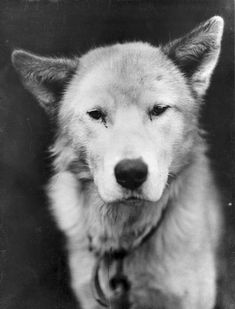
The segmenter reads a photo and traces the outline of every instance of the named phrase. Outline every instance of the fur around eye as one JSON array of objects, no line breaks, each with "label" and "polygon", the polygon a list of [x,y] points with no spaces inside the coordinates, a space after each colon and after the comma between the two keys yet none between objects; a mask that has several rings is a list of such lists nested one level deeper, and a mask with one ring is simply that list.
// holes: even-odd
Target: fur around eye
[{"label": "fur around eye", "polygon": [[87,112],[87,113],[90,117],[91,118],[95,120],[103,120],[101,121],[105,122],[106,115],[101,110],[95,109],[97,110],[92,110]]},{"label": "fur around eye", "polygon": [[154,117],[157,117],[164,113],[169,107],[169,106],[154,105],[154,106],[149,112],[149,116],[152,121],[153,116]]}]

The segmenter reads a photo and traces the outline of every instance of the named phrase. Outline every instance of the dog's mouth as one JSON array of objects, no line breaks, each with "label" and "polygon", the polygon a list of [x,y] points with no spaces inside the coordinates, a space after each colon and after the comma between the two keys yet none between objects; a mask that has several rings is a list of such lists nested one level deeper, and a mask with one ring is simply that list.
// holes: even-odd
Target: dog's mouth
[{"label": "dog's mouth", "polygon": [[144,201],[144,199],[140,197],[136,196],[130,196],[126,198],[125,197],[122,201],[124,202],[131,203],[139,203]]},{"label": "dog's mouth", "polygon": [[149,201],[142,196],[136,195],[129,195],[131,196],[124,197],[120,199],[115,201],[114,203],[118,203],[123,205],[132,206],[138,206],[142,204],[144,204],[149,202],[151,201]]},{"label": "dog's mouth", "polygon": [[136,200],[140,200],[144,199],[139,196],[130,196],[126,198],[123,199],[129,201]]}]

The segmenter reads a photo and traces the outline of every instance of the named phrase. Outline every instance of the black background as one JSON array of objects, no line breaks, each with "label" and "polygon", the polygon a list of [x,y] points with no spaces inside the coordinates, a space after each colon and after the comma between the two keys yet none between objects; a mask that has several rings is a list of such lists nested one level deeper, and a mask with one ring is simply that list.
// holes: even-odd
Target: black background
[{"label": "black background", "polygon": [[[154,44],[164,43],[189,31],[199,23],[215,15],[221,15],[225,20],[225,29],[220,60],[213,77],[211,86],[207,95],[202,117],[202,124],[209,133],[208,140],[211,146],[210,154],[223,198],[223,207],[226,220],[224,242],[227,265],[223,270],[227,280],[219,290],[230,302],[235,291],[235,200],[232,194],[234,187],[234,166],[232,159],[235,153],[233,149],[235,145],[233,88],[234,82],[234,60],[233,47],[234,41],[233,0],[186,0],[172,1],[166,0],[144,1],[131,0],[101,1],[94,0],[54,1],[2,1],[0,3],[0,207],[1,211],[0,232],[1,239],[0,260],[1,273],[0,280],[0,308],[9,309],[68,309],[77,308],[68,285],[68,274],[65,261],[64,240],[51,218],[43,189],[49,176],[49,157],[47,149],[52,137],[52,133],[47,117],[32,97],[23,89],[10,63],[10,54],[14,48],[23,48],[44,55],[70,56],[84,53],[89,49],[104,44],[134,40],[148,41]],[[233,304],[230,308],[235,308],[235,299]]]}]

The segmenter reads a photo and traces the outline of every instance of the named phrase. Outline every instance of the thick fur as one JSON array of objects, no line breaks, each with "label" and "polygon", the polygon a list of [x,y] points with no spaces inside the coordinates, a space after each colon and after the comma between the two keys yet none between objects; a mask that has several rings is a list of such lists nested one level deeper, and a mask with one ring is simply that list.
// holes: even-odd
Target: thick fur
[{"label": "thick fur", "polygon": [[[216,298],[217,262],[216,256],[221,232],[220,200],[206,154],[207,147],[198,123],[198,119],[203,97],[209,85],[210,78],[218,59],[223,28],[223,20],[219,17],[213,17],[184,37],[157,48],[147,43],[137,42],[121,44],[94,49],[79,59],[56,59],[36,56],[23,51],[14,51],[12,59],[14,65],[21,75],[24,84],[56,120],[58,128],[56,141],[51,149],[54,159],[54,175],[47,186],[52,212],[60,229],[64,232],[67,238],[68,261],[70,267],[73,290],[84,309],[100,309],[91,292],[92,273],[98,254],[113,249],[125,248],[129,250],[134,244],[135,248],[124,260],[124,271],[131,284],[130,296],[133,309],[157,309],[161,308],[176,309],[213,309]],[[114,168],[119,161],[127,158],[132,159],[141,158],[148,165],[148,178],[141,187],[133,192],[123,188],[115,181]],[[108,269],[103,265],[99,273],[101,285],[106,295],[110,295],[108,284]],[[139,244],[140,235],[144,235],[157,225],[155,233],[143,243]],[[103,119],[94,119],[88,114],[93,110],[103,111]],[[156,105],[166,110],[157,116],[151,112]]]}]

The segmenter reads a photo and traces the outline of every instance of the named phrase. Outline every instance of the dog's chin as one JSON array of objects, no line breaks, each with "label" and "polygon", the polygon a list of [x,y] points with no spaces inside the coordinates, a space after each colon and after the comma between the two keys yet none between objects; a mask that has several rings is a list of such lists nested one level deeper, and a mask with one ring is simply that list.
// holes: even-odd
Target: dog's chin
[{"label": "dog's chin", "polygon": [[112,199],[106,200],[100,195],[102,205],[99,209],[98,214],[102,217],[101,221],[106,223],[104,225],[105,233],[105,247],[108,248],[120,248],[118,247],[129,248],[134,244],[153,227],[155,226],[161,216],[162,206],[161,201],[157,202],[147,198],[139,192],[139,194],[132,192],[125,192],[128,194],[119,195]]}]

